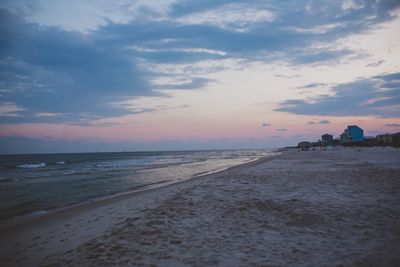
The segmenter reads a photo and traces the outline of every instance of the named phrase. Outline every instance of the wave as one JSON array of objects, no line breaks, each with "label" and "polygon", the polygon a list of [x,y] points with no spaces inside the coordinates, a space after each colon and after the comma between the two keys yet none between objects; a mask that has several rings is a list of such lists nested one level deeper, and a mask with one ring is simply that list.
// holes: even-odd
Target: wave
[{"label": "wave", "polygon": [[9,177],[0,177],[0,183],[4,183],[13,181],[13,179]]},{"label": "wave", "polygon": [[65,161],[57,161],[53,162],[45,162],[35,163],[31,163],[16,165],[7,165],[2,168],[8,169],[19,168],[29,169],[34,168],[42,168],[47,167],[51,165],[65,165],[68,163]]},{"label": "wave", "polygon": [[48,165],[44,162],[40,163],[34,164],[25,164],[15,166],[18,168],[30,169],[31,168],[42,168],[47,166]]},{"label": "wave", "polygon": [[70,170],[72,171],[65,172],[63,173],[64,177],[66,175],[72,175],[78,173],[74,170]]}]

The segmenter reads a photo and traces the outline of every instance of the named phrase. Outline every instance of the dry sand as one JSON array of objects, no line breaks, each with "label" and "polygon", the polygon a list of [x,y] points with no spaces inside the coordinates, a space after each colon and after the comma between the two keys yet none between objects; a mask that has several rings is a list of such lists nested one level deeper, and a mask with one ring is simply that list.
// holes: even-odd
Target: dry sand
[{"label": "dry sand", "polygon": [[226,171],[161,188],[115,198],[48,215],[32,222],[1,230],[1,266],[223,266],[400,266],[400,149],[384,148],[342,148],[337,150],[303,152],[291,150],[280,155],[230,169]]}]

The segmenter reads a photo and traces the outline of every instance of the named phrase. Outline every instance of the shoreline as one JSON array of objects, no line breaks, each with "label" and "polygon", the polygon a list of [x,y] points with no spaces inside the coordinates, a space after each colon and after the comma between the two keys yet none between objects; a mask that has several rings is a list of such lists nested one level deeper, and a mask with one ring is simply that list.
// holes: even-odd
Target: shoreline
[{"label": "shoreline", "polygon": [[400,169],[398,165],[400,150],[373,148],[351,149],[343,148],[338,150],[310,151],[285,150],[279,155],[261,158],[255,161],[232,167],[224,171],[183,181],[163,187],[144,191],[87,205],[40,218],[31,223],[2,231],[0,263],[4,266],[129,266],[258,266],[262,265],[285,266],[322,266],[354,265],[397,266],[400,262],[398,244],[400,240],[398,222],[400,218]]},{"label": "shoreline", "polygon": [[[118,194],[109,196],[95,201],[91,200],[85,202],[55,210],[44,215],[32,218],[15,224],[3,225],[0,229],[0,236],[2,236],[0,243],[1,248],[10,243],[9,242],[17,244],[22,242],[15,242],[15,240],[36,240],[35,238],[47,232],[48,228],[55,227],[59,230],[61,225],[73,225],[71,222],[80,217],[92,217],[96,214],[106,213],[107,208],[115,206],[125,202],[129,202],[138,199],[138,202],[143,202],[146,206],[153,206],[161,203],[174,194],[178,193],[182,190],[195,184],[200,183],[205,180],[214,178],[236,169],[270,160],[281,155],[279,154],[265,156],[254,160],[230,167],[226,169],[209,174],[193,177],[185,180],[172,182],[163,186],[123,192]],[[115,218],[115,220],[107,220],[107,222],[99,227],[87,229],[89,233],[81,235],[78,242],[73,242],[69,247],[73,247],[82,242],[98,235],[104,232],[109,228],[123,220],[124,214],[119,218]],[[70,230],[66,232],[62,230],[61,240],[67,239]],[[5,250],[4,253],[0,253],[0,261],[1,263],[8,254]],[[64,243],[62,247],[55,247],[54,253],[64,249]],[[278,149],[272,153],[281,153],[286,149]],[[35,266],[35,261],[30,261],[31,266]],[[142,209],[141,205],[138,204],[137,211]],[[15,249],[8,246],[11,251]],[[37,260],[36,265],[41,262]],[[10,266],[21,266],[19,264]],[[54,233],[57,229],[49,233]],[[40,256],[35,255],[35,257],[40,258]]]},{"label": "shoreline", "polygon": [[36,210],[31,213],[10,218],[0,222],[0,233],[6,229],[23,224],[27,224],[34,221],[47,216],[60,212],[81,207],[82,206],[90,205],[94,203],[105,201],[110,199],[122,197],[144,191],[152,190],[179,183],[194,179],[200,178],[206,176],[216,174],[230,169],[236,167],[244,165],[253,162],[257,161],[263,158],[267,158],[272,156],[276,153],[281,153],[278,151],[283,151],[287,148],[278,148],[271,151],[272,155],[263,156],[259,158],[249,160],[234,166],[223,168],[218,170],[214,170],[208,171],[204,173],[194,175],[189,178],[183,180],[171,181],[166,182],[164,181],[157,182],[155,183],[142,185],[126,191],[122,191],[113,193],[109,195],[102,195],[91,198],[77,203],[71,204],[64,206],[52,208],[41,210]]}]

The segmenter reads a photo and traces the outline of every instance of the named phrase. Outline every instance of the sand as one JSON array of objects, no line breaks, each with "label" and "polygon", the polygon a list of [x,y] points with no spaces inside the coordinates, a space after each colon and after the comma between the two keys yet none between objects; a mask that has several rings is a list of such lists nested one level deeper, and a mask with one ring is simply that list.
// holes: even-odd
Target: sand
[{"label": "sand", "polygon": [[336,150],[316,151],[285,150],[281,155],[236,167],[225,171],[156,189],[126,195],[51,214],[28,223],[1,230],[1,266],[400,266],[400,149],[386,148],[341,148]]}]

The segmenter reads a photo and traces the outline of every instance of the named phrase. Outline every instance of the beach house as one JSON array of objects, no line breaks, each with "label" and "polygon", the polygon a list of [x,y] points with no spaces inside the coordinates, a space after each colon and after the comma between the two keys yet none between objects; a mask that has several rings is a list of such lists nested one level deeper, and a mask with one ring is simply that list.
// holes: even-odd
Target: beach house
[{"label": "beach house", "polygon": [[356,125],[349,125],[340,136],[341,143],[360,142],[364,140],[364,133],[363,129],[362,129]]},{"label": "beach house", "polygon": [[327,134],[325,134],[321,136],[321,141],[323,146],[332,146],[333,144],[333,135]]},{"label": "beach house", "polygon": [[396,133],[392,134],[387,133],[385,134],[377,135],[376,138],[377,143],[380,145],[389,145],[397,147],[400,147],[400,133]]},{"label": "beach house", "polygon": [[400,147],[400,132],[393,134],[392,137],[392,142],[393,146],[398,147]]},{"label": "beach house", "polygon": [[384,134],[378,135],[376,137],[377,142],[382,143],[392,143],[393,141],[393,135],[388,133]]}]

